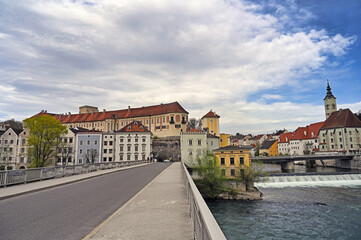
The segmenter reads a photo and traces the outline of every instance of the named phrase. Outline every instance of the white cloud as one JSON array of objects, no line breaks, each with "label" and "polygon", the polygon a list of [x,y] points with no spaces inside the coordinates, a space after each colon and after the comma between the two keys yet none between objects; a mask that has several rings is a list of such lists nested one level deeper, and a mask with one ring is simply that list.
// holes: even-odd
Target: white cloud
[{"label": "white cloud", "polygon": [[[0,65],[4,72],[1,78],[0,87],[12,87],[14,92],[5,94],[6,101],[0,108],[0,118],[22,114],[14,106],[21,104],[24,118],[42,109],[57,112],[77,111],[79,105],[90,104],[109,109],[120,109],[130,105],[134,107],[176,101],[181,102],[191,114],[200,117],[212,107],[222,113],[222,123],[227,131],[236,131],[237,127],[252,131],[264,130],[293,122],[312,121],[321,114],[314,112],[312,116],[301,117],[311,108],[320,110],[317,106],[287,102],[268,103],[247,102],[247,96],[264,90],[263,100],[284,100],[283,96],[270,94],[265,91],[297,82],[299,74],[306,75],[324,64],[330,55],[341,56],[356,39],[339,35],[331,36],[324,30],[289,29],[287,17],[311,18],[312,14],[304,9],[291,16],[297,9],[295,2],[291,1],[284,5],[277,5],[278,12],[274,15],[261,13],[264,6],[242,1],[201,0],[195,1],[115,1],[108,0],[87,4],[83,1],[45,1],[37,0],[30,3],[26,1],[13,1],[0,4],[7,5],[8,12],[0,12],[0,50],[5,60]],[[295,120],[289,121],[290,116]]]}]

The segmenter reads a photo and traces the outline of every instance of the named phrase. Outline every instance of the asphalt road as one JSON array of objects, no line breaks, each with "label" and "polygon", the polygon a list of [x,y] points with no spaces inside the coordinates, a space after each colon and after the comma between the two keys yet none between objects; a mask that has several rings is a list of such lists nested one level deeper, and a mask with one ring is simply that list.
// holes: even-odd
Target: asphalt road
[{"label": "asphalt road", "polygon": [[78,182],[16,197],[0,201],[0,239],[25,239],[29,240],[56,239],[81,239],[91,232],[93,229],[106,219],[129,200],[160,173],[160,172],[170,165],[166,163],[157,163],[113,173]]}]

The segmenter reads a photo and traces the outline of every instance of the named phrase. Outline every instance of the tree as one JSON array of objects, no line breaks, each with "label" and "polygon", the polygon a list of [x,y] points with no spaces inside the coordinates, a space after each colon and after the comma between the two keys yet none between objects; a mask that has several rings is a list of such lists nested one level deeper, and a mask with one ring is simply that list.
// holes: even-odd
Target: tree
[{"label": "tree", "polygon": [[188,121],[188,127],[191,129],[195,129],[202,130],[202,121],[201,119],[191,118]]},{"label": "tree", "polygon": [[88,163],[94,163],[96,159],[97,159],[99,155],[97,149],[91,148],[92,149],[88,149],[88,151],[83,154],[84,158],[87,164]]},{"label": "tree", "polygon": [[13,119],[8,119],[10,120],[7,120],[3,122],[0,123],[3,124],[4,124],[9,126],[10,128],[18,130],[22,130],[23,128],[23,123],[21,121],[17,121]]},{"label": "tree", "polygon": [[210,152],[206,152],[201,156],[197,156],[197,163],[193,166],[197,171],[200,178],[199,179],[195,179],[195,183],[197,187],[203,196],[207,198],[215,198],[225,190],[225,186],[221,172],[220,167],[217,166],[217,158]]},{"label": "tree", "polygon": [[357,119],[361,120],[361,110],[359,110],[357,114],[356,112],[355,115],[359,118]]},{"label": "tree", "polygon": [[244,168],[240,173],[238,180],[244,183],[246,187],[246,191],[253,190],[254,188],[254,182],[260,182],[261,180],[265,180],[266,175],[267,175],[264,171],[264,166],[262,162],[260,161],[253,161],[250,166],[245,166]]},{"label": "tree", "polygon": [[9,152],[10,154],[9,149],[9,145],[1,145],[0,148],[0,162],[5,165],[2,165],[2,166],[4,169],[4,171],[7,167],[9,163],[8,162]]},{"label": "tree", "polygon": [[55,117],[48,115],[39,115],[41,116],[31,118],[24,120],[25,127],[28,128],[30,132],[27,140],[28,150],[28,156],[31,161],[30,167],[33,168],[40,167],[44,167],[49,165],[51,158],[55,157],[57,148],[59,144],[59,139],[61,135],[66,134],[67,129],[66,126],[62,125],[61,122],[56,120]]},{"label": "tree", "polygon": [[62,165],[67,165],[68,163],[68,159],[73,156],[74,153],[73,144],[62,141],[59,141],[57,148],[57,157],[61,159]]}]

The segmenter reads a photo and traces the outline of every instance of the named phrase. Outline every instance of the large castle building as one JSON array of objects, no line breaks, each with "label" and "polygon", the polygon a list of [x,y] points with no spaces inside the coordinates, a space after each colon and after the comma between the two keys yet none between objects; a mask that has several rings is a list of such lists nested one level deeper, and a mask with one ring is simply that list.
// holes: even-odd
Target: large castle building
[{"label": "large castle building", "polygon": [[130,106],[126,109],[111,111],[99,111],[97,107],[87,105],[79,107],[79,114],[60,114],[48,113],[44,110],[34,116],[45,114],[51,115],[59,120],[63,124],[70,128],[74,128],[78,127],[92,129],[103,132],[110,132],[119,130],[133,121],[139,122],[148,128],[152,132],[153,136],[164,138],[175,137],[180,138],[180,131],[186,131],[188,120],[188,112],[177,102],[136,108],[131,108]]}]

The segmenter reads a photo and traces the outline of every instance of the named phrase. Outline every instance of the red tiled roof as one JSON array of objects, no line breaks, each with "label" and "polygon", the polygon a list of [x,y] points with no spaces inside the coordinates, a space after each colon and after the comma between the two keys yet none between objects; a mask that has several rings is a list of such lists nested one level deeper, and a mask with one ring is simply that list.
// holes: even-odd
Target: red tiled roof
[{"label": "red tiled roof", "polygon": [[204,131],[193,128],[191,129],[187,129],[187,132],[192,133],[203,133]]},{"label": "red tiled roof", "polygon": [[134,121],[130,123],[121,129],[115,132],[149,132],[149,130],[143,125],[142,125],[140,121]]},{"label": "red tiled roof", "polygon": [[41,112],[33,116],[34,117],[45,114],[48,114],[54,116],[64,124],[69,123],[84,122],[103,121],[106,119],[112,119],[114,118],[119,119],[141,117],[152,116],[165,114],[170,113],[188,113],[177,101],[172,103],[156,105],[138,108],[132,108],[120,110],[89,113],[77,114],[66,114],[64,115],[48,113]]},{"label": "red tiled roof", "polygon": [[252,138],[252,140],[256,140],[256,141],[261,139],[264,135],[265,134],[260,134]]},{"label": "red tiled roof", "polygon": [[289,142],[291,137],[292,137],[293,133],[294,132],[290,132],[288,133],[284,133],[280,135],[280,138],[279,143],[285,143]]},{"label": "red tiled roof", "polygon": [[204,118],[220,118],[220,116],[216,114],[216,113],[211,110],[212,111],[210,111],[205,115],[201,118],[203,119]]},{"label": "red tiled roof", "polygon": [[331,113],[331,114],[326,120],[324,124],[321,129],[327,129],[339,127],[361,127],[361,121],[348,109],[339,109],[341,110]]}]

